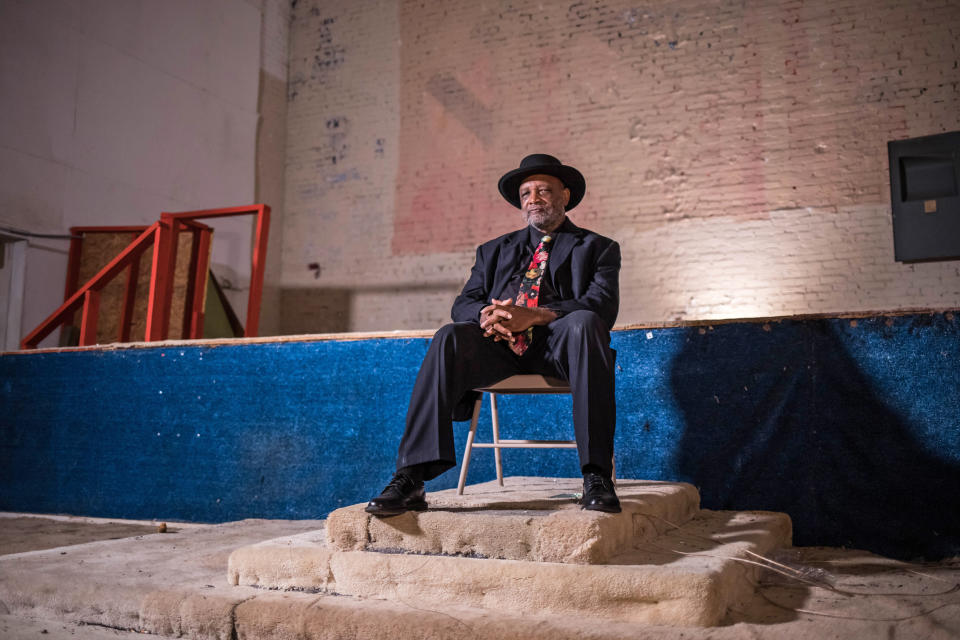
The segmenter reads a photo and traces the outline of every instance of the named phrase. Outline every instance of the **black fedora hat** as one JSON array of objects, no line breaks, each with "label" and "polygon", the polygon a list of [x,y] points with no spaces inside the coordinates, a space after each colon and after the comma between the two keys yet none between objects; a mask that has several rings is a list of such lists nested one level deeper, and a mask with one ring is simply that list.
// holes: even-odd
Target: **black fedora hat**
[{"label": "black fedora hat", "polygon": [[561,180],[566,188],[570,190],[570,199],[565,209],[568,211],[574,208],[583,198],[585,191],[585,180],[582,174],[576,169],[570,166],[563,165],[557,158],[546,154],[533,154],[525,157],[521,162],[519,168],[508,172],[501,177],[498,185],[501,195],[515,207],[520,208],[519,189],[524,180],[530,176],[540,174],[554,176]]}]

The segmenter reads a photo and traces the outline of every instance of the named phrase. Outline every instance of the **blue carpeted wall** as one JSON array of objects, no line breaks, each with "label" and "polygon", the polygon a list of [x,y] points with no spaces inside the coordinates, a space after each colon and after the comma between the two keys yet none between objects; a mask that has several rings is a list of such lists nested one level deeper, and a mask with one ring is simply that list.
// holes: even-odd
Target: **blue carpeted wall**
[{"label": "blue carpeted wall", "polygon": [[[796,544],[860,547],[900,558],[960,555],[960,323],[955,313],[857,319],[799,319],[615,332],[618,411],[616,458],[619,477],[690,481],[699,487],[705,508],[777,510],[793,516]],[[382,339],[156,347],[11,354],[0,357],[0,510],[144,519],[157,518],[215,522],[244,518],[319,518],[340,506],[367,500],[390,478],[412,382],[428,344],[428,339]],[[504,397],[502,437],[570,437],[569,396]],[[570,450],[504,451],[507,475],[577,476],[576,453]],[[477,450],[471,466],[470,483],[494,478],[491,451]],[[455,469],[429,484],[430,491],[455,486]],[[468,423],[457,424],[457,448],[461,451]],[[490,438],[486,406],[479,435]]]}]

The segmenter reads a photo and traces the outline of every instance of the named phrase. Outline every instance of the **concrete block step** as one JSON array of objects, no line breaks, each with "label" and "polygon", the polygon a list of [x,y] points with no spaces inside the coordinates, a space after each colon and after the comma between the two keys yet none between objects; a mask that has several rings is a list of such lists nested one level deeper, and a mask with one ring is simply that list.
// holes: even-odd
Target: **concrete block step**
[{"label": "concrete block step", "polygon": [[[666,640],[690,640],[701,636],[692,635],[689,628],[643,625],[568,615],[536,612],[520,616],[505,615],[501,612],[458,605],[440,605],[359,598],[286,591],[280,592],[234,587],[235,595],[219,592],[202,596],[194,592],[184,593],[176,608],[168,609],[161,623],[144,625],[141,630],[150,633],[164,632],[171,637],[201,640],[224,640],[231,638],[254,640],[393,640],[419,639],[440,640],[633,640],[639,638]],[[213,627],[211,621],[225,618],[233,622],[227,629]]]},{"label": "concrete block step", "polygon": [[581,510],[577,502],[582,489],[582,479],[507,477],[502,487],[494,481],[468,487],[464,495],[457,495],[454,489],[428,494],[429,510],[385,518],[370,517],[362,504],[337,509],[328,516],[326,529],[330,548],[343,551],[358,550],[449,555],[472,557],[580,564],[602,564],[667,530],[672,524],[681,525],[691,519],[699,510],[699,494],[691,484],[630,480],[618,480],[617,491],[624,512],[618,514],[601,514]]},{"label": "concrete block step", "polygon": [[[482,557],[474,555],[434,555],[430,552],[389,552],[338,548],[327,539],[343,540],[342,536],[321,530],[272,540],[234,550],[228,562],[229,584],[274,589],[293,589],[395,602],[417,607],[454,606],[481,609],[515,616],[538,615],[579,616],[621,622],[697,626],[717,625],[729,608],[751,595],[758,568],[749,561],[791,543],[791,521],[785,514],[765,512],[731,512],[696,510],[680,527],[669,518],[625,510],[623,514],[582,513],[595,521],[619,519],[629,522],[653,520],[659,524],[639,528],[637,541],[616,545],[618,552],[607,554],[605,564]],[[449,513],[446,525],[469,533],[477,529],[471,521],[478,518],[503,516],[468,510]],[[415,547],[417,519],[410,518],[403,527],[403,538]],[[621,481],[624,496],[631,485],[638,488],[660,485],[638,481]],[[455,539],[453,533],[422,530],[427,538]],[[524,515],[524,519],[545,523],[552,515]],[[568,528],[572,536],[585,530],[577,521]],[[607,531],[600,525],[587,533],[604,537]],[[557,513],[581,514],[578,510],[559,508]],[[498,508],[497,512],[526,511]]]}]

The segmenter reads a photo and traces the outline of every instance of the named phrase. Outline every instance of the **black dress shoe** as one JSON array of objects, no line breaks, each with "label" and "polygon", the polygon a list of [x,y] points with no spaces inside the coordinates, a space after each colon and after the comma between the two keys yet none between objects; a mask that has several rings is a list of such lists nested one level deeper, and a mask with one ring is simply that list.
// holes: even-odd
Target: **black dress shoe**
[{"label": "black dress shoe", "polygon": [[364,511],[379,516],[389,516],[398,515],[410,510],[419,511],[426,510],[428,505],[425,500],[425,494],[424,483],[415,481],[406,475],[398,472],[377,498],[371,499]]},{"label": "black dress shoe", "polygon": [[617,497],[611,480],[599,474],[589,472],[584,474],[583,495],[581,502],[582,509],[599,511],[611,513],[621,513],[620,501]]}]

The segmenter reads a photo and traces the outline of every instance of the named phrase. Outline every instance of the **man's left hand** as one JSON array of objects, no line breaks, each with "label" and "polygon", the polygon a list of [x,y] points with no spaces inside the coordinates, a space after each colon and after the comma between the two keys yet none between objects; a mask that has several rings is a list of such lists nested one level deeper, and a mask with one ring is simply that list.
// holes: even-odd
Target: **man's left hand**
[{"label": "man's left hand", "polygon": [[[556,314],[549,309],[538,307],[529,307],[519,306],[509,301],[503,301],[493,300],[493,306],[498,313],[495,315],[496,323],[505,330],[515,334],[522,332],[532,326],[546,325],[556,318]],[[498,330],[491,326],[495,323],[489,322],[490,326],[481,325],[487,336],[493,335]]]},{"label": "man's left hand", "polygon": [[480,315],[480,327],[483,329],[485,337],[493,337],[495,341],[505,340],[512,343],[514,339],[512,332],[505,328],[502,323],[507,319],[511,318],[512,314],[508,311],[504,305],[508,304],[507,302],[493,299],[491,304],[482,309]]}]

